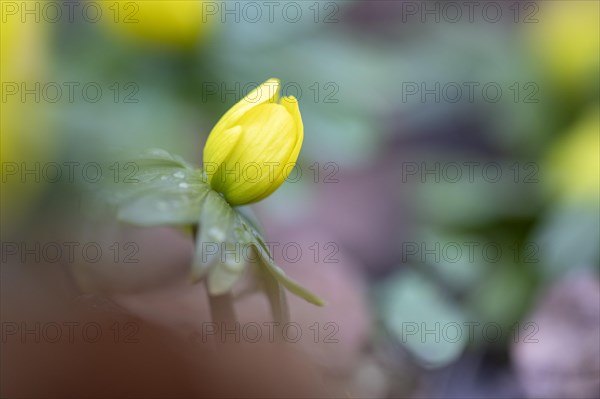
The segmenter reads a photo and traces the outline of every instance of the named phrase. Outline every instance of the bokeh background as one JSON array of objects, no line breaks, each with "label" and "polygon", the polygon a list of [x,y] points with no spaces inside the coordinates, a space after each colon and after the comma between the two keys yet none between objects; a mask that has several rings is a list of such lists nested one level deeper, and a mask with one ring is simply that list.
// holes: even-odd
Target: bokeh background
[{"label": "bokeh background", "polygon": [[[2,339],[0,386],[2,397],[196,397],[583,398],[600,397],[599,167],[599,6],[597,1],[452,2],[416,1],[313,1],[284,2],[130,1],[2,1],[1,30],[1,204],[2,266],[0,271]],[[272,76],[281,79],[284,94],[297,96],[306,130],[298,167],[303,175],[252,208],[265,229],[267,241],[301,247],[300,258],[275,250],[274,257],[286,272],[329,302],[321,309],[290,296],[291,318],[302,328],[301,340],[284,344],[242,342],[225,354],[199,338],[210,317],[204,284],[190,285],[188,275],[194,247],[188,233],[176,227],[141,228],[117,223],[114,212],[99,201],[97,167],[115,151],[133,154],[147,148],[162,148],[200,166],[205,138],[223,113],[256,86]],[[246,295],[241,290],[235,304],[241,324],[270,322],[267,303],[260,293]],[[100,325],[102,339],[92,342],[77,329],[71,342],[67,337],[67,323]],[[101,166],[99,182],[115,178],[115,170]],[[87,255],[89,246],[102,249],[102,256]]]}]

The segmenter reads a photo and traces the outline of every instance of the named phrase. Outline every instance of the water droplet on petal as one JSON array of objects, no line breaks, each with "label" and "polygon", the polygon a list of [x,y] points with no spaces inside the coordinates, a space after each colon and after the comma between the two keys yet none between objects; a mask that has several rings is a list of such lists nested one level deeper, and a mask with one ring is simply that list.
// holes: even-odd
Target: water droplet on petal
[{"label": "water droplet on petal", "polygon": [[177,178],[182,178],[184,177],[184,173],[181,171],[177,171],[179,172],[175,172],[173,176]]},{"label": "water droplet on petal", "polygon": [[180,182],[178,186],[183,189],[185,189],[189,187],[189,184],[184,182]]}]

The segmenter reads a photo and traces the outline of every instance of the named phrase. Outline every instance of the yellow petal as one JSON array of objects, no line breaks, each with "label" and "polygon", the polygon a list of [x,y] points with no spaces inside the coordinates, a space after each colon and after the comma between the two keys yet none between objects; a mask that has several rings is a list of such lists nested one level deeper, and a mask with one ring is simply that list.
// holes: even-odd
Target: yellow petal
[{"label": "yellow petal", "polygon": [[302,146],[304,131],[297,99],[293,97],[278,98],[279,80],[269,79],[230,109],[220,120],[209,135],[204,151],[205,170],[212,189],[222,194],[231,205],[241,205],[255,202],[268,196],[282,184],[293,170]]},{"label": "yellow petal", "polygon": [[591,204],[597,207],[600,196],[600,155],[598,150],[600,146],[600,112],[598,102],[586,110],[564,136],[559,139],[552,147],[546,161],[545,168],[547,178],[544,182],[563,200]]},{"label": "yellow petal", "polygon": [[264,104],[254,108],[245,114],[239,121],[243,131],[237,143],[222,165],[212,183],[214,189],[223,193],[228,201],[234,206],[257,201],[265,192],[272,192],[284,182],[283,172],[289,159],[297,144],[297,130],[292,116],[283,105],[275,104]]},{"label": "yellow petal", "polygon": [[203,156],[204,162],[204,169],[207,174],[209,185],[212,179],[220,165],[224,162],[235,146],[241,136],[242,128],[238,125],[217,134],[210,134],[204,148]]},{"label": "yellow petal", "polygon": [[285,163],[286,167],[283,168],[279,184],[270,186],[267,190],[257,197],[254,202],[262,200],[274,192],[289,176],[293,169],[292,164],[295,165],[297,160],[303,143],[304,129],[297,99],[292,96],[281,98],[281,105],[288,111],[292,118],[296,129],[295,145]]},{"label": "yellow petal", "polygon": [[270,102],[275,102],[278,98],[280,86],[280,81],[275,78],[271,78],[259,86],[251,92],[226,112],[211,131],[211,135],[216,132],[230,128],[238,124],[238,120],[247,112],[253,108],[262,104]]}]

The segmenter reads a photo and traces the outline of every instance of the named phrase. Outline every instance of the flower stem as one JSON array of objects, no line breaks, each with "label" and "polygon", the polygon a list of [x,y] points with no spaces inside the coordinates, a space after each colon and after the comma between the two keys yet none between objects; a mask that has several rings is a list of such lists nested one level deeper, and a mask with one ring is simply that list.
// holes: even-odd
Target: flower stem
[{"label": "flower stem", "polygon": [[212,321],[217,324],[219,329],[222,330],[226,329],[230,330],[236,327],[237,321],[234,308],[233,298],[231,293],[214,296],[208,295],[212,320]]},{"label": "flower stem", "polygon": [[[234,300],[230,292],[222,295],[215,296],[208,294],[209,303],[212,321],[217,324],[219,329],[227,328],[231,329],[236,327],[237,320],[234,308]],[[192,233],[195,244],[197,240],[198,230],[198,225],[192,225]],[[207,294],[208,292],[208,286],[207,288]]]}]

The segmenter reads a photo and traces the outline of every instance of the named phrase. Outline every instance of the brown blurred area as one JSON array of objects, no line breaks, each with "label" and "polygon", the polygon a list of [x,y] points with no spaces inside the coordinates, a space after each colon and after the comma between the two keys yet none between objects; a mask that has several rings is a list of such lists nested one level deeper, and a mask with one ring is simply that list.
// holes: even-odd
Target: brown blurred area
[{"label": "brown blurred area", "polygon": [[[359,367],[359,360],[364,360],[363,348],[367,335],[368,320],[360,280],[337,266],[324,272],[306,265],[294,265],[305,272],[297,277],[322,292],[330,305],[315,313],[314,306],[291,297],[292,318],[302,331],[302,339],[285,341],[262,339],[254,344],[242,334],[240,342],[235,343],[235,334],[206,336],[204,326],[211,321],[206,291],[203,284],[192,285],[188,279],[188,266],[192,252],[191,239],[177,230],[165,228],[139,229],[121,229],[122,238],[140,244],[139,264],[115,263],[111,257],[102,257],[98,263],[37,261],[33,255],[22,262],[20,256],[8,256],[0,269],[2,331],[1,370],[1,397],[53,398],[190,397],[324,397],[369,396],[380,391],[380,383],[369,389],[369,381],[357,384],[356,377],[365,373],[381,377],[381,369],[371,361]],[[266,299],[257,293],[241,297],[235,306],[240,325],[272,322]],[[47,227],[28,237],[28,245],[69,236],[88,242],[93,237],[100,243],[103,236],[115,238],[116,234],[110,225],[89,235],[76,229],[67,230],[63,223],[60,234]],[[311,326],[316,322],[337,324],[335,342],[325,344],[322,337],[315,341]],[[312,239],[314,235],[295,238],[300,242]]]},{"label": "brown blurred area", "polygon": [[[54,398],[103,397],[338,397],[343,394],[339,387],[324,384],[317,368],[299,351],[291,345],[273,345],[228,344],[235,347],[229,349],[187,339],[165,327],[141,319],[108,299],[92,295],[81,295],[73,284],[66,270],[55,265],[36,265],[30,267],[19,265],[4,265],[2,269],[2,319],[3,327],[1,359],[2,373],[2,397]],[[55,331],[47,326],[51,323],[62,326],[62,338],[54,343]],[[69,325],[73,326],[72,343],[67,335]],[[27,288],[27,298],[20,295]],[[15,325],[19,331],[10,330]],[[96,325],[93,329],[84,326]]]}]

